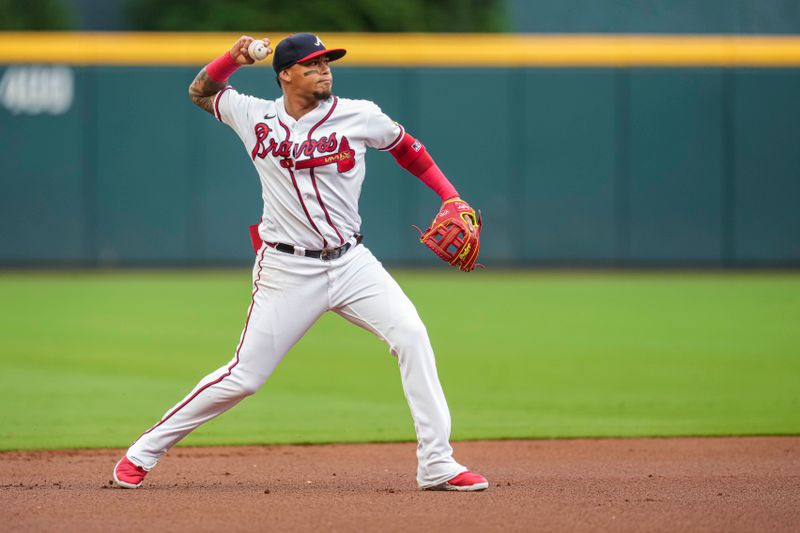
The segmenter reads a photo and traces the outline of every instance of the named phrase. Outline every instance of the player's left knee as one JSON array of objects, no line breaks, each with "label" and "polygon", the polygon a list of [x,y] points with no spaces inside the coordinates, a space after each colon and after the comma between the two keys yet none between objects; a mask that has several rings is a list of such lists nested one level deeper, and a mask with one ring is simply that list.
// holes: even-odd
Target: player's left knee
[{"label": "player's left knee", "polygon": [[408,348],[429,345],[428,333],[426,327],[418,317],[404,321],[396,326],[393,330],[391,334],[390,342],[393,348],[393,352]]}]

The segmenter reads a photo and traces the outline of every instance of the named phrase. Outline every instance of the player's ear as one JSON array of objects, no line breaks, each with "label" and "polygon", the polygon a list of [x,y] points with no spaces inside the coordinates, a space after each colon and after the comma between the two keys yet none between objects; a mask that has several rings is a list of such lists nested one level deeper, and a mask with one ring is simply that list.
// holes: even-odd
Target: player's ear
[{"label": "player's ear", "polygon": [[278,76],[280,81],[282,81],[285,83],[289,83],[291,80],[291,75],[288,70],[289,69],[285,69],[280,72]]}]

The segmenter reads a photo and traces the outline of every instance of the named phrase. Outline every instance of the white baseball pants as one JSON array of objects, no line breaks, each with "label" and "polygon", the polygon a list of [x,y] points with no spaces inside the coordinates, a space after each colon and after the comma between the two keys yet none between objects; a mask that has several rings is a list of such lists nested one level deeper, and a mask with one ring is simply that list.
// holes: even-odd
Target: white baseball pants
[{"label": "white baseball pants", "polygon": [[319,259],[290,255],[262,244],[253,271],[253,297],[244,329],[234,357],[229,363],[203,378],[190,394],[165,414],[161,421],[142,435],[128,450],[127,455],[132,462],[148,470],[175,444],[197,427],[226,411],[262,386],[285,355],[324,312],[331,310],[383,339],[398,360],[403,388],[414,422],[418,441],[418,485],[423,488],[439,484],[467,469],[453,460],[450,442],[450,416],[445,397],[438,379],[433,351],[425,328],[414,306],[395,281],[364,245],[355,246],[340,258],[326,262]]}]

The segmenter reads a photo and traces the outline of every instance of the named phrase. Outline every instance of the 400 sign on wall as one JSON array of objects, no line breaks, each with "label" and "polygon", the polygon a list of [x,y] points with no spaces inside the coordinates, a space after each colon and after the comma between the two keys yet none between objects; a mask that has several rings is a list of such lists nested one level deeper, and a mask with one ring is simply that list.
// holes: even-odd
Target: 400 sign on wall
[{"label": "400 sign on wall", "polygon": [[61,65],[44,65],[28,66],[10,66],[4,73],[0,82],[0,105],[14,115],[33,115],[46,114],[59,115],[68,111],[72,105],[74,96],[74,75],[71,68]]}]

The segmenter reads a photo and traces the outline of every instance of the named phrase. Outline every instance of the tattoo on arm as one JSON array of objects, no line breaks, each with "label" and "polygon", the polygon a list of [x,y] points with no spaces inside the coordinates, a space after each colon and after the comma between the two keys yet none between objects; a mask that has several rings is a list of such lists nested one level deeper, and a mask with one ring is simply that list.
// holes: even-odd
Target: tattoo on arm
[{"label": "tattoo on arm", "polygon": [[189,87],[189,94],[192,101],[200,108],[213,115],[214,113],[214,98],[217,93],[227,85],[217,81],[209,77],[204,67],[196,77]]}]

